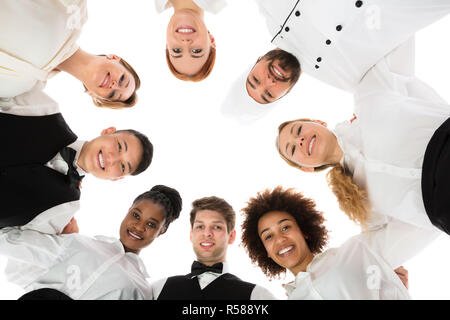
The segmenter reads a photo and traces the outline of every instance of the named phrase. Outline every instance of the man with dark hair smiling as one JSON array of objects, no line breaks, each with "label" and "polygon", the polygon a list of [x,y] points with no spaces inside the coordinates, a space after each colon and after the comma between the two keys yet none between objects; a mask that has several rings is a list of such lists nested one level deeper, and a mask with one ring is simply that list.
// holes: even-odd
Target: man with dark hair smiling
[{"label": "man with dark hair smiling", "polygon": [[197,260],[192,264],[191,273],[181,276],[175,276],[159,280],[152,285],[154,299],[163,300],[265,300],[274,300],[274,296],[264,288],[251,283],[245,282],[228,272],[228,264],[225,259],[228,246],[234,242],[236,237],[235,224],[235,213],[232,207],[223,199],[213,196],[195,200],[190,215],[191,228],[190,237]]},{"label": "man with dark hair smiling", "polygon": [[[257,0],[260,11],[265,18],[269,31],[273,36],[272,42],[278,48],[259,58],[249,73],[246,82],[246,91],[251,98],[261,104],[274,102],[289,92],[296,82],[301,71],[331,85],[351,92],[364,76],[367,71],[386,55],[413,36],[419,30],[447,15],[450,10],[450,2],[446,0],[399,0],[395,1],[369,0],[362,1],[350,0],[333,1],[295,0],[278,1],[268,0]],[[285,63],[283,54],[298,61],[289,64]],[[273,52],[277,52],[276,57],[271,57]]]},{"label": "man with dark hair smiling", "polygon": [[115,181],[129,175],[136,175],[142,172],[150,165],[153,154],[153,146],[145,135],[134,130],[123,130],[117,131],[113,126],[103,130],[100,136],[89,141],[80,141],[70,129],[58,109],[58,105],[42,91],[42,83],[38,85],[30,91],[12,99],[0,101],[0,136],[4,138],[2,142],[2,156],[0,160],[0,192],[1,198],[0,227],[23,226],[47,233],[60,233],[72,218],[75,211],[79,209],[80,184],[84,175],[89,173],[98,178]]}]

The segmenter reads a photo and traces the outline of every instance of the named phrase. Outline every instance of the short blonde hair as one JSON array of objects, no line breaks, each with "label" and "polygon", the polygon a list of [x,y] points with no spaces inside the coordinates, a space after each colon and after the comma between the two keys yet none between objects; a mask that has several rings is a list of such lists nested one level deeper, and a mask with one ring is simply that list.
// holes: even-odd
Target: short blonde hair
[{"label": "short blonde hair", "polygon": [[170,60],[169,50],[166,48],[166,59],[169,69],[174,76],[179,80],[186,81],[199,82],[207,78],[212,71],[215,63],[216,57],[216,49],[211,46],[210,51],[208,58],[202,67],[199,72],[193,75],[188,75],[178,72],[175,68]]},{"label": "short blonde hair", "polygon": [[[106,108],[117,109],[128,108],[133,106],[137,103],[138,99],[136,92],[140,87],[141,84],[140,79],[137,73],[122,57],[119,61],[132,75],[135,81],[135,88],[132,94],[127,100],[123,101],[111,101],[98,97],[92,97],[93,103],[98,107],[102,107]],[[84,87],[87,92],[88,90],[85,85]],[[104,55],[98,55],[101,56],[106,56]]]}]

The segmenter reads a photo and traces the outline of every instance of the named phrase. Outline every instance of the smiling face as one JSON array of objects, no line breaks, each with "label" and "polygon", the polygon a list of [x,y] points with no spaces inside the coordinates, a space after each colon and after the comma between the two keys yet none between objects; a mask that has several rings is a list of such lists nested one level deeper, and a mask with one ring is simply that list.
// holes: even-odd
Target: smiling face
[{"label": "smiling face", "polygon": [[250,72],[246,81],[246,89],[248,94],[257,102],[261,104],[265,104],[273,102],[284,96],[296,82],[299,76],[300,72],[299,64],[296,58],[290,54],[282,50],[272,50],[263,57],[259,59]]},{"label": "smiling face", "polygon": [[226,258],[227,247],[234,242],[236,233],[235,230],[228,233],[227,228],[227,223],[224,217],[218,212],[210,210],[201,210],[197,212],[190,234],[190,238],[198,261],[206,265],[212,265],[220,262],[224,262]]},{"label": "smiling face", "polygon": [[132,95],[135,90],[136,86],[135,80],[131,73],[120,63],[121,58],[115,55],[110,55],[106,56],[96,56],[95,58],[89,66],[89,73],[84,83],[90,95],[96,98],[111,101],[126,101]]},{"label": "smiling face", "polygon": [[295,275],[301,271],[305,271],[307,266],[313,258],[313,256],[295,219],[289,213],[278,211],[271,211],[262,216],[258,223],[258,234],[266,250],[269,257],[280,266],[289,270]]},{"label": "smiling face", "polygon": [[336,136],[328,129],[320,123],[311,121],[293,121],[285,126],[280,132],[278,136],[278,144],[279,152],[286,158],[303,168],[315,168],[330,163],[329,160],[337,143]]},{"label": "smiling face", "polygon": [[146,247],[150,244],[161,234],[165,232],[164,222],[165,224],[165,213],[163,207],[160,205],[148,200],[142,200],[133,204],[129,211],[122,222],[120,228],[120,240],[124,246],[126,252],[132,252],[138,254],[140,250]]},{"label": "smiling face", "polygon": [[116,132],[115,127],[111,127],[102,131],[101,136],[85,143],[81,151],[77,164],[85,171],[92,174],[98,178],[113,180],[120,178],[133,173],[138,166],[142,158],[143,152],[143,148],[141,143],[137,137],[125,131]]},{"label": "smiling face", "polygon": [[215,42],[213,37],[209,33],[200,15],[193,10],[177,10],[170,20],[167,29],[167,42],[166,47],[169,53],[169,59],[173,66],[179,73],[190,76],[196,75],[202,68],[209,56],[211,47],[215,47]]}]

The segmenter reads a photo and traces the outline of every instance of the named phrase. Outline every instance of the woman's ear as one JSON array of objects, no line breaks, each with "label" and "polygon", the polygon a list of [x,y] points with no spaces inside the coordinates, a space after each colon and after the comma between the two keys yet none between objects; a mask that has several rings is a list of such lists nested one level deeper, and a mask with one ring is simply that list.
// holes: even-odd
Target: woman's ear
[{"label": "woman's ear", "polygon": [[323,121],[319,120],[314,120],[314,122],[318,123],[325,127],[327,127],[327,123]]},{"label": "woman's ear", "polygon": [[120,57],[114,54],[109,54],[105,57],[107,57],[107,59],[112,60],[116,60],[120,61],[121,59]]},{"label": "woman's ear", "polygon": [[214,36],[208,31],[209,39],[210,39],[211,47],[216,48],[216,45]]}]

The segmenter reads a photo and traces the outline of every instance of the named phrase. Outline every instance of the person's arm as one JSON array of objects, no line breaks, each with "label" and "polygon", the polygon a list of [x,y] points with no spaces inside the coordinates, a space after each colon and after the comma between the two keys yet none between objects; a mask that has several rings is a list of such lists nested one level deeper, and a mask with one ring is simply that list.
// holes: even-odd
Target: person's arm
[{"label": "person's arm", "polygon": [[24,116],[38,116],[54,114],[59,112],[59,107],[57,103],[45,93],[43,91],[45,84],[39,81],[31,90],[24,93],[13,98],[4,99],[0,97],[0,112],[17,115]]},{"label": "person's arm", "polygon": [[382,257],[394,268],[401,266],[406,261],[413,257],[436,239],[439,235],[443,234],[437,229],[427,229],[418,227],[395,219],[392,219],[388,224],[378,229],[358,236],[368,247]]},{"label": "person's arm", "polygon": [[35,266],[43,269],[47,269],[56,263],[60,258],[64,252],[66,246],[64,237],[60,236],[44,234],[34,230],[21,230],[17,227],[11,228],[7,227],[0,230],[0,255],[6,256],[8,258],[31,266]]},{"label": "person's arm", "polygon": [[70,202],[64,203],[51,208],[41,213],[28,223],[20,228],[22,230],[33,230],[38,231],[42,233],[49,234],[59,234],[63,233],[64,228],[70,223],[75,213],[79,210],[80,206],[79,200]]},{"label": "person's arm", "polygon": [[151,283],[151,284],[153,300],[157,300],[161,292],[165,285],[168,278],[163,278]]}]

